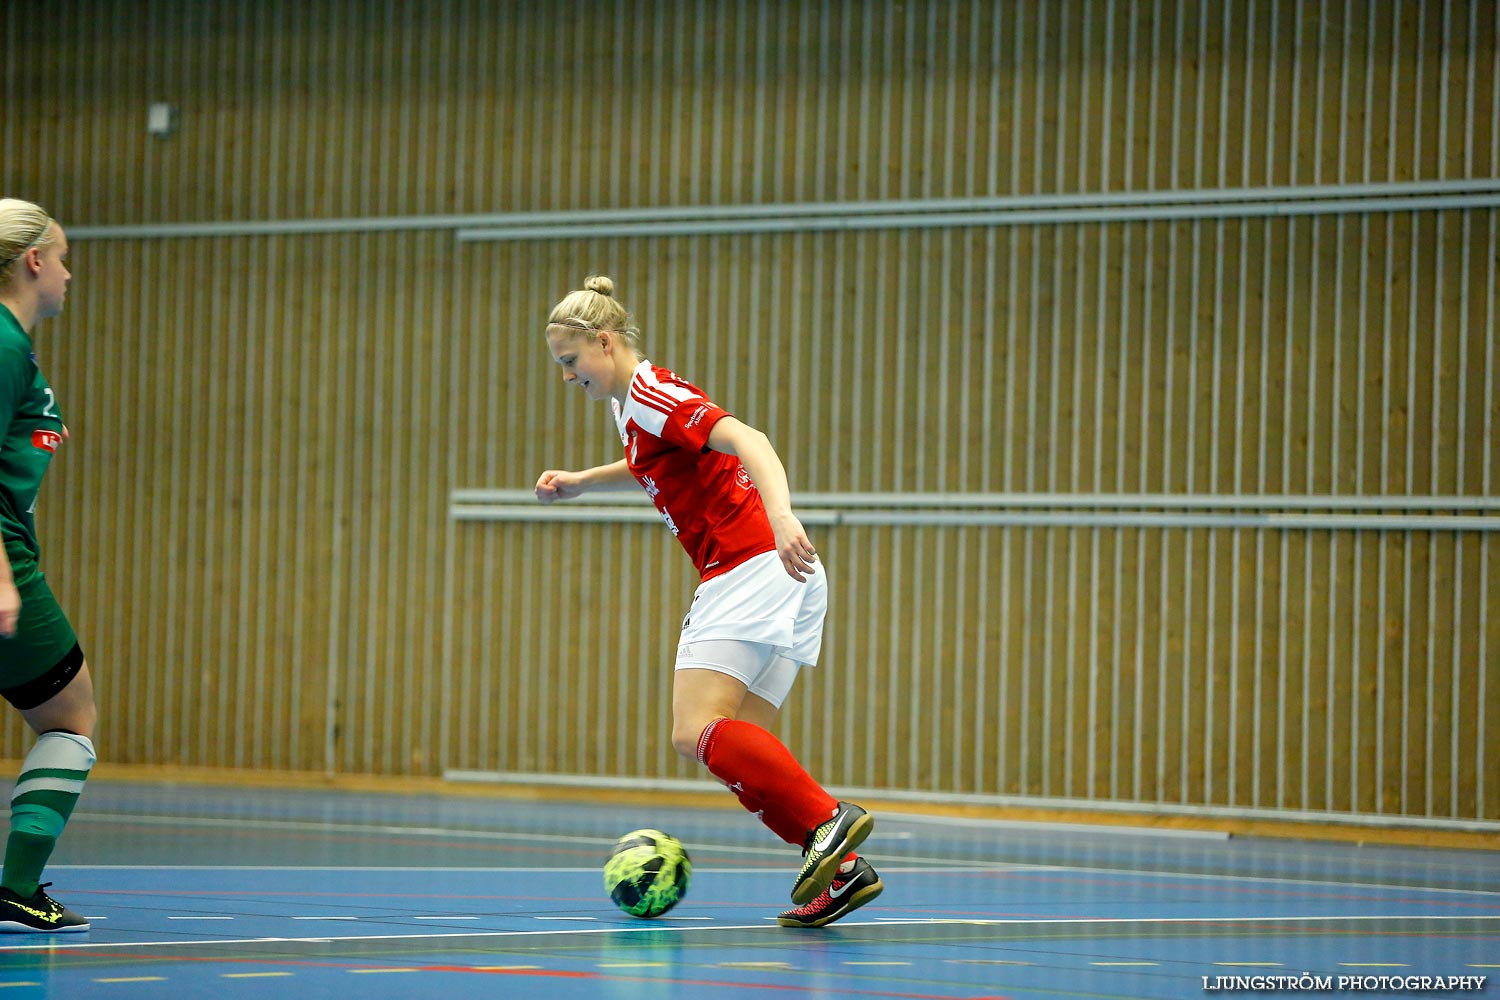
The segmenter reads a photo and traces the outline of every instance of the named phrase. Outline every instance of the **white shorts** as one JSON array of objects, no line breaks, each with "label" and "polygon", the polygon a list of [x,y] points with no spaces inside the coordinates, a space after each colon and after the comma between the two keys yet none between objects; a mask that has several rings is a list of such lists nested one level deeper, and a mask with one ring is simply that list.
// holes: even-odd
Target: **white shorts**
[{"label": "white shorts", "polygon": [[775,551],[760,554],[724,574],[700,584],[683,624],[675,668],[705,668],[732,675],[743,681],[751,692],[779,707],[792,686],[801,665],[814,666],[820,653],[827,605],[827,580],[822,564],[802,584],[788,575]]}]

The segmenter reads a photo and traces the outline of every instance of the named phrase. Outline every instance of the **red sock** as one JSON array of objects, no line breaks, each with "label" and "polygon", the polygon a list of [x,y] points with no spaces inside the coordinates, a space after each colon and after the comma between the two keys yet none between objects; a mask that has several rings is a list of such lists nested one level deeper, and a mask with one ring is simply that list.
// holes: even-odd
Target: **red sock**
[{"label": "red sock", "polygon": [[830,817],[837,808],[837,801],[812,779],[782,743],[766,730],[745,721],[719,718],[708,725],[699,739],[698,758],[714,775],[727,784],[749,811],[760,813],[763,822],[784,841],[802,847],[807,833]]},{"label": "red sock", "polygon": [[803,846],[806,832],[797,822],[787,819],[782,810],[768,806],[757,794],[738,783],[730,784],[726,783],[730,791],[734,793],[746,810],[752,813],[779,838],[799,847]]}]

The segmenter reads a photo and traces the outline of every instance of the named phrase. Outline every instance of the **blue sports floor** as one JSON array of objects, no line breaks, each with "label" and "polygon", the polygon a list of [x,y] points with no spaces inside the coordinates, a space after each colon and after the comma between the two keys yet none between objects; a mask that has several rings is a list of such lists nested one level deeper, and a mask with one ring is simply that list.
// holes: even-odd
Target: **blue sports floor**
[{"label": "blue sports floor", "polygon": [[[94,921],[90,933],[50,939],[0,935],[0,998],[226,998],[230,1000],[499,997],[558,998],[1128,998],[1204,997],[1256,976],[1322,976],[1359,979],[1362,996],[1500,995],[1500,853],[1017,824],[881,813],[864,851],[883,875],[885,894],[838,924],[817,931],[777,927],[798,858],[740,810],[497,797],[215,787],[93,780],[49,869],[53,895]],[[688,897],[663,920],[637,921],[614,910],[602,888],[600,865],[617,835],[640,826],[665,829],[686,843],[696,865]],[[1487,977],[1482,991],[1410,989],[1419,977]],[[1372,988],[1381,977],[1402,977],[1408,988]]]}]

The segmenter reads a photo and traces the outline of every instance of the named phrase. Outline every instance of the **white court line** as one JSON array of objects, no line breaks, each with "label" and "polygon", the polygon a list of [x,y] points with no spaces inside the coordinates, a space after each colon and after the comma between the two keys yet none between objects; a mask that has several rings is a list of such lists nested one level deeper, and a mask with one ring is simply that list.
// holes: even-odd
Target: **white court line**
[{"label": "white court line", "polygon": [[[76,813],[69,820],[73,823],[128,823],[157,826],[277,830],[302,833],[313,832],[373,834],[455,840],[484,841],[537,845],[543,840],[554,843],[601,848],[601,858],[617,843],[615,839],[528,833],[513,833],[428,827],[206,817],[179,817],[151,814],[112,813],[108,814]],[[789,866],[796,855],[789,849],[733,844],[696,844],[693,851],[716,852],[788,859]],[[973,861],[968,863],[978,870],[1001,870],[1025,867],[1006,862]],[[932,862],[938,864],[953,864],[956,859],[907,856],[900,859],[907,862]]]},{"label": "white court line", "polygon": [[[599,866],[510,866],[506,867],[356,866],[236,865],[155,865],[49,864],[46,871],[209,871],[242,872],[372,872],[492,874],[535,873],[597,873]],[[979,874],[1009,871],[1042,872],[1084,870],[1058,865],[1035,865],[1018,863],[981,862],[976,866],[940,866],[936,863],[906,868],[901,862],[920,859],[903,858],[898,861],[882,861],[880,871],[890,874]],[[707,867],[694,864],[692,873],[741,876],[780,876],[783,871],[775,868]],[[796,859],[789,854],[788,872],[795,868],[789,862]],[[710,847],[694,850],[714,850]]]},{"label": "white court line", "polygon": [[[165,826],[187,826],[325,832],[372,833],[481,841],[537,843],[538,834],[407,826],[265,820],[207,817],[179,817],[154,814],[74,813],[70,822],[126,822]],[[970,861],[958,867],[914,869],[918,872],[1058,871],[1133,877],[1152,877],[1400,891],[1500,896],[1500,890],[1462,889],[1381,883],[1294,879],[1284,877],[1193,873],[998,862]],[[339,870],[362,871],[387,870],[434,871],[573,871],[582,869],[561,867],[473,869],[469,868],[280,868],[273,866],[246,866],[242,869],[225,866],[181,866],[206,870]],[[719,844],[694,845],[694,850],[784,858],[789,855],[785,849]],[[612,848],[614,839],[547,835],[551,842]],[[955,859],[907,855],[897,862],[954,866]],[[149,866],[113,866],[121,868],[143,868]],[[764,874],[740,870],[740,874]],[[870,856],[881,860],[878,851]],[[168,870],[177,866],[158,866]]]},{"label": "white court line", "polygon": [[[419,866],[356,866],[252,865],[153,865],[49,864],[46,870],[157,871],[305,872],[449,872],[483,874],[488,873],[502,874],[521,872],[547,872],[551,873],[594,872],[596,867],[574,866],[540,867],[534,866],[478,867],[461,866],[443,867]],[[745,868],[723,870],[744,873]],[[694,872],[713,869],[701,869],[695,865]]]},{"label": "white court line", "polygon": [[[433,941],[491,939],[542,936],[659,933],[689,934],[702,932],[772,930],[764,925],[678,926],[649,925],[557,930],[497,931],[300,938],[296,937],[253,937],[189,941],[180,940],[121,942],[49,942],[37,944],[0,946],[0,952],[49,950],[61,953],[107,949],[215,945],[339,943],[402,941]],[[1075,925],[1126,926],[1170,924],[1239,924],[1395,921],[1500,921],[1500,915],[1421,915],[1389,914],[1381,915],[1315,916],[1167,917],[1034,919],[1030,918],[959,919],[945,918],[901,919],[884,918],[874,921],[840,922],[841,928],[941,925],[974,927]],[[772,932],[783,935],[777,928]]]},{"label": "white court line", "polygon": [[[537,844],[543,839],[556,843],[611,847],[616,843],[616,839],[531,833],[515,833],[435,827],[240,818],[198,817],[178,817],[158,814],[103,813],[74,812],[69,822],[129,823],[142,825],[247,828],[300,832],[313,831],[431,837],[458,840],[480,840]],[[786,853],[768,848],[745,847],[745,851],[757,853]]]},{"label": "white court line", "polygon": [[[1074,873],[1084,875],[1107,875],[1133,879],[1156,878],[1329,888],[1500,897],[1500,889],[1474,889],[1371,882],[1301,879],[1285,877],[1162,871],[1145,869],[1119,869],[1061,865],[1040,865],[1012,862],[975,862],[968,866],[952,865],[952,859],[904,857],[888,863],[871,854],[886,874],[928,875],[935,874],[978,874],[1011,872],[1036,873]],[[595,872],[595,867],[506,867],[324,866],[134,865],[49,865],[47,870],[106,871],[112,870],[346,872],[416,872],[505,873],[526,872],[551,873]],[[700,874],[759,876],[776,873],[774,869],[705,868],[694,865],[694,872]],[[741,849],[704,845],[693,849],[707,851]],[[932,862],[915,868],[900,867],[902,862]],[[770,851],[780,856],[786,855],[786,851]],[[109,890],[91,890],[105,894]]]},{"label": "white court line", "polygon": [[1184,828],[1165,828],[1096,824],[1080,821],[1030,821],[1003,819],[953,817],[929,814],[885,812],[878,815],[881,822],[892,825],[903,823],[1011,831],[1067,833],[1083,836],[1091,834],[1122,836],[1223,841],[1231,840],[1231,833],[1224,831]]}]

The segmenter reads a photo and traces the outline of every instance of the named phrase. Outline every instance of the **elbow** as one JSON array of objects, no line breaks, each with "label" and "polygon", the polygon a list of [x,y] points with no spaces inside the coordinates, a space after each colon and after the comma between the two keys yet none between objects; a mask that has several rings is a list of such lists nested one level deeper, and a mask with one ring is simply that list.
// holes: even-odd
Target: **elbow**
[{"label": "elbow", "polygon": [[761,451],[774,452],[769,437],[763,432],[755,428],[747,428],[744,437],[744,446],[740,452],[742,456],[746,451]]}]

